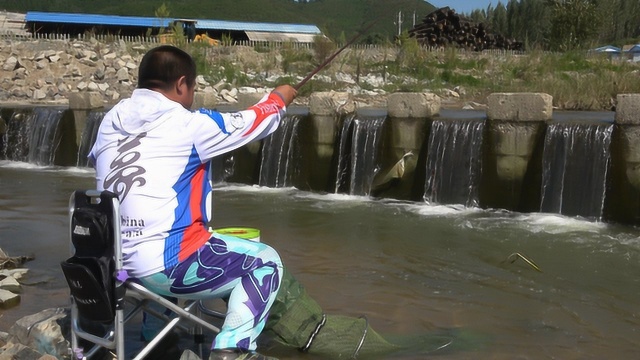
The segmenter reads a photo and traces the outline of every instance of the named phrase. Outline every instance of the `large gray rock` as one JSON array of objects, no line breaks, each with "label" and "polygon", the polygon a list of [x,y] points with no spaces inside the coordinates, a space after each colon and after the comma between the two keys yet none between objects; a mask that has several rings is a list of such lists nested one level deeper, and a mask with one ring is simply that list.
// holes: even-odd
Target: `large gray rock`
[{"label": "large gray rock", "polygon": [[2,69],[6,71],[12,71],[16,69],[18,65],[18,60],[15,56],[11,56],[5,60],[2,66]]},{"label": "large gray rock", "polygon": [[9,347],[12,344],[20,344],[29,347],[42,354],[49,354],[61,359],[69,356],[69,352],[70,344],[64,337],[58,321],[67,317],[67,311],[63,308],[51,308],[32,315],[21,318],[9,329],[9,334],[12,336],[9,342],[5,347]]},{"label": "large gray rock", "polygon": [[43,354],[40,353],[34,349],[21,344],[8,344],[0,349],[0,360],[37,360],[41,358]]}]

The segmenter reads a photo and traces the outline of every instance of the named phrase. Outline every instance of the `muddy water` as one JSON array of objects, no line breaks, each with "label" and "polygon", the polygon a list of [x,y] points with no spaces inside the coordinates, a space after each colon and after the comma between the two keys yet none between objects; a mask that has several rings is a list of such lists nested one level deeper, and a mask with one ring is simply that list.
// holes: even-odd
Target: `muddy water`
[{"label": "muddy water", "polygon": [[[278,248],[285,263],[327,313],[367,317],[373,328],[390,339],[415,339],[414,358],[478,359],[549,358],[573,359],[634,358],[639,348],[640,314],[638,308],[640,261],[639,229],[546,214],[522,214],[509,212],[437,206],[393,201],[376,201],[363,197],[315,194],[289,189],[273,189],[247,186],[219,185],[214,200],[214,226],[242,225],[261,228],[261,240]],[[66,287],[58,263],[69,255],[67,220],[67,201],[73,189],[93,187],[92,173],[88,170],[32,167],[24,164],[1,162],[0,167],[0,246],[11,255],[33,254],[36,260],[26,263],[31,272],[19,307],[0,312],[0,331],[6,331],[16,319],[49,307],[67,306]],[[444,332],[454,341],[446,348],[435,352],[429,339]],[[541,272],[518,257],[518,253],[537,264]]]}]

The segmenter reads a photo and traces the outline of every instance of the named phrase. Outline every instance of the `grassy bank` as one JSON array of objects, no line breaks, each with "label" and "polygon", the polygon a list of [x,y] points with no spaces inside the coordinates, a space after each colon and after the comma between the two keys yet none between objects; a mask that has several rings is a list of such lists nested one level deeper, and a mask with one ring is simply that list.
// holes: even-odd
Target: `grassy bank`
[{"label": "grassy bank", "polygon": [[[342,53],[323,71],[300,91],[303,96],[314,91],[343,90],[356,87],[371,91],[381,89],[388,93],[404,91],[413,92],[430,91],[445,96],[452,94],[451,90],[456,89],[461,101],[473,101],[484,103],[488,94],[496,92],[543,92],[552,95],[556,108],[571,110],[610,110],[615,104],[616,95],[623,93],[640,93],[640,65],[624,60],[611,60],[604,56],[593,56],[583,52],[552,53],[539,51],[520,53],[496,51],[480,53],[463,51],[455,49],[435,50],[422,48],[410,40],[398,45],[381,46],[373,48],[349,48]],[[215,48],[204,48],[191,45],[190,52],[194,55],[205,78],[213,83],[224,80],[238,86],[266,86],[285,82],[292,83],[312,70],[337,48],[333,43],[318,42],[312,50],[285,45],[278,47],[252,47],[222,46]],[[362,79],[376,76],[380,82],[373,84]],[[348,74],[355,83],[344,81],[344,74]],[[271,82],[273,75],[279,75],[279,79]]]}]

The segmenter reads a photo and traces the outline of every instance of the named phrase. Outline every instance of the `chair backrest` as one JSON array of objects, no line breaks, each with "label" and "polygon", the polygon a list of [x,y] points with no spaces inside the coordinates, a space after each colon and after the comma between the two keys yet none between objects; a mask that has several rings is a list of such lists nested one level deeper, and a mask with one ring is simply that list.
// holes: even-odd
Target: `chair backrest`
[{"label": "chair backrest", "polygon": [[119,203],[116,194],[106,191],[99,192],[91,190],[86,191],[77,190],[72,194],[69,206],[71,244],[74,252],[71,257],[60,264],[68,283],[73,300],[76,304],[81,317],[94,321],[105,322],[112,322],[115,315],[116,297],[115,293],[116,283],[116,244],[119,240]]}]

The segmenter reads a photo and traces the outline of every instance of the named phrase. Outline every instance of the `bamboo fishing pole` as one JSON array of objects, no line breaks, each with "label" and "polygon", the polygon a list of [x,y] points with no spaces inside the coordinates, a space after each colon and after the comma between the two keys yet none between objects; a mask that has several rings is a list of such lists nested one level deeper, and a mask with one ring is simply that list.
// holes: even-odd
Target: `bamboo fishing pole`
[{"label": "bamboo fishing pole", "polygon": [[382,17],[380,17],[369,24],[363,28],[340,48],[319,65],[302,80],[293,87],[298,90],[312,78],[316,74],[325,67],[336,57],[344,50],[361,36],[365,34],[368,30],[372,28],[374,24],[378,22]]}]

